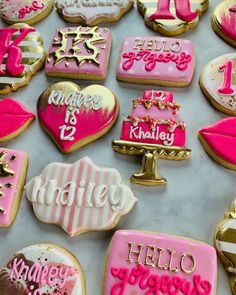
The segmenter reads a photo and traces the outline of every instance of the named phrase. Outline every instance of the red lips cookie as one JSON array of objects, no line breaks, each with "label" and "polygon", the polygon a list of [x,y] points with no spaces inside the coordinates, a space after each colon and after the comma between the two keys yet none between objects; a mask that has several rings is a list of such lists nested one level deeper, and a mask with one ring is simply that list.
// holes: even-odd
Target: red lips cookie
[{"label": "red lips cookie", "polygon": [[55,142],[59,148],[64,153],[70,153],[101,137],[111,129],[117,118],[119,110],[119,106],[116,98],[110,90],[100,85],[92,85],[82,90],[81,90],[79,86],[70,82],[59,82],[51,86],[40,95],[38,102],[38,115],[42,127],[50,136]]}]

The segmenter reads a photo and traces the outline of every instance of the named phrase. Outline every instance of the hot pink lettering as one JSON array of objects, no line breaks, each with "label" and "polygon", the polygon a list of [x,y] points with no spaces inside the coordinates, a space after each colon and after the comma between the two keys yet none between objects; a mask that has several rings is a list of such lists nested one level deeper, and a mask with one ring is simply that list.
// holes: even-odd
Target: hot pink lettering
[{"label": "hot pink lettering", "polygon": [[[7,54],[6,61],[6,71],[9,75],[13,76],[17,76],[21,74],[22,74],[25,69],[25,66],[21,64],[22,55],[22,51],[21,50],[18,46],[21,41],[30,33],[35,31],[35,29],[33,28],[23,28],[19,29],[15,28],[0,28],[0,66],[2,65],[4,56]],[[20,32],[19,36],[13,41],[11,42],[14,33],[18,33],[16,32]],[[5,73],[1,68],[0,70],[0,75]]]},{"label": "hot pink lettering", "polygon": [[[176,16],[183,21],[190,22],[194,20],[194,19],[198,17],[198,12],[192,12],[191,9],[190,0],[174,0],[176,11]],[[151,15],[148,19],[152,21],[152,20],[161,19],[175,19],[175,17],[170,11],[170,0],[160,0],[158,1],[157,2],[157,9],[155,13]]]},{"label": "hot pink lettering", "polygon": [[34,1],[32,4],[32,6],[27,6],[27,5],[19,10],[18,18],[22,19],[23,18],[27,15],[25,14],[29,14],[33,11],[35,11],[42,10],[44,8],[44,4],[42,3],[41,7],[37,1]]},{"label": "hot pink lettering", "polygon": [[233,62],[230,60],[226,62],[221,66],[219,67],[219,71],[224,73],[224,78],[223,85],[219,88],[218,89],[218,93],[220,94],[227,95],[231,95],[235,94],[235,90],[232,88],[232,84],[233,66]]}]

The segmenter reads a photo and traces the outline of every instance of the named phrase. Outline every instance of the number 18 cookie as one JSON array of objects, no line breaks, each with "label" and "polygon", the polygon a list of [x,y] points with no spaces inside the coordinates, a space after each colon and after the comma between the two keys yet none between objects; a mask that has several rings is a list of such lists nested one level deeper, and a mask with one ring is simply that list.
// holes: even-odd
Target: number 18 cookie
[{"label": "number 18 cookie", "polygon": [[90,26],[94,26],[106,22],[118,21],[122,16],[132,8],[134,1],[132,0],[69,0],[71,1],[65,0],[56,0],[56,7],[59,14],[67,21],[73,23],[79,23]]},{"label": "number 18 cookie", "polygon": [[214,107],[220,111],[224,113],[232,116],[236,116],[236,53],[228,54],[216,58],[208,63],[204,68],[201,74],[199,82],[202,90],[205,95],[209,100]]},{"label": "number 18 cookie", "polygon": [[205,12],[208,8],[208,0],[145,0],[137,0],[138,8],[140,12],[144,17],[145,24],[152,29],[164,35],[168,36],[172,36],[181,34],[193,28],[198,25],[200,15]]}]

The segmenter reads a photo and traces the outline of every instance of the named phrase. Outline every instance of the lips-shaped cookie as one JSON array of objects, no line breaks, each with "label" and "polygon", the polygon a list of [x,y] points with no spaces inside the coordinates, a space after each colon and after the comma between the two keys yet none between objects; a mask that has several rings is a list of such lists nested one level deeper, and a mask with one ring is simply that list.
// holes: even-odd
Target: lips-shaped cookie
[{"label": "lips-shaped cookie", "polygon": [[232,170],[236,170],[236,117],[231,117],[219,121],[211,126],[204,128],[199,131],[199,138],[204,148],[209,155],[217,162],[221,165]]},{"label": "lips-shaped cookie", "polygon": [[41,94],[38,101],[38,115],[42,127],[51,137],[56,143],[60,150],[64,153],[70,153],[101,137],[111,129],[117,118],[119,111],[119,105],[115,96],[109,89],[99,85],[93,85],[89,86],[82,91],[79,86],[70,82],[60,82],[50,86],[50,87]]},{"label": "lips-shaped cookie", "polygon": [[30,112],[21,104],[16,100],[11,98],[5,98],[7,99],[0,100],[0,143],[3,142],[10,140],[16,137],[25,131],[25,130],[32,122],[35,118],[34,114]]}]

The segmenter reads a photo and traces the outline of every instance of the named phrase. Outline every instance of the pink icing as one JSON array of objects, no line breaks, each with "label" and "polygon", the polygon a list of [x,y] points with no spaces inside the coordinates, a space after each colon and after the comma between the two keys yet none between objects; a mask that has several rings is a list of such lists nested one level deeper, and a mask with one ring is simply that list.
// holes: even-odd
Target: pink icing
[{"label": "pink icing", "polygon": [[216,283],[217,263],[217,259],[215,249],[209,245],[182,238],[155,233],[148,233],[135,231],[121,230],[116,232],[112,240],[108,257],[104,285],[104,295],[126,295],[130,294],[149,295],[153,294],[184,295],[190,294],[201,295],[213,295]]},{"label": "pink icing", "polygon": [[[23,73],[25,69],[25,65],[21,64],[22,55],[22,51],[21,50],[18,46],[20,42],[24,40],[27,35],[32,32],[36,32],[34,28],[19,28],[21,29],[14,28],[10,27],[12,28],[0,28],[0,65],[2,65],[4,56],[7,54],[6,67],[6,71],[9,75],[13,76],[17,76]],[[15,33],[18,32],[19,34],[15,40],[11,42],[14,33]],[[5,73],[6,72],[0,69],[0,75],[4,75]]]},{"label": "pink icing", "polygon": [[[198,16],[198,12],[192,12],[191,9],[190,0],[175,0],[174,2],[176,10],[176,16],[183,21],[190,22],[197,18]],[[155,13],[150,16],[149,16],[148,20],[153,21],[151,20],[162,19],[175,19],[175,17],[170,11],[170,0],[161,0],[157,1],[157,9]]]},{"label": "pink icing", "polygon": [[19,10],[18,18],[21,19],[25,18],[26,15],[39,10],[42,10],[44,7],[45,6],[43,2],[41,5],[37,2],[39,1],[33,1],[31,6],[25,5],[27,6],[25,6]]},{"label": "pink icing", "polygon": [[195,66],[194,51],[193,45],[191,41],[170,38],[152,37],[133,37],[125,39],[122,46],[120,59],[117,70],[117,77],[137,79],[151,80],[170,81],[189,84],[191,82],[193,75]]},{"label": "pink icing", "polygon": [[[223,9],[219,19],[217,20],[220,22],[220,26],[223,33],[230,38],[234,40],[236,40],[236,29],[235,31],[236,24],[235,9],[235,5],[232,5],[234,6],[228,8],[228,12],[224,12],[226,11]],[[227,6],[227,3],[226,4]]]},{"label": "pink icing", "polygon": [[[131,115],[123,121],[121,137],[121,140],[154,144],[160,144],[168,146],[179,146],[184,147],[186,140],[185,124],[179,120],[178,112],[178,108],[173,102],[173,94],[166,92],[145,91],[144,94],[143,99],[134,100],[134,106]],[[158,103],[160,103],[160,107],[158,107]]]},{"label": "pink icing", "polygon": [[221,120],[214,124],[208,127],[206,127],[200,130],[199,133],[204,139],[211,150],[218,156],[225,161],[231,164],[236,165],[236,151],[235,153],[236,147],[236,117],[230,117],[225,119]]},{"label": "pink icing", "polygon": [[[9,163],[9,169],[13,170],[15,174],[16,175],[12,176],[2,177],[0,173],[0,184],[2,187],[3,196],[0,199],[0,207],[4,209],[5,213],[4,214],[0,213],[0,224],[6,226],[8,226],[10,222],[11,212],[12,207],[15,201],[16,202],[17,201],[15,197],[16,190],[18,185],[19,177],[21,172],[23,161],[25,157],[25,152],[14,150],[0,148],[0,153],[6,150],[7,154],[3,161],[4,163],[7,162]],[[12,161],[10,160],[12,156],[13,156],[17,157]],[[11,185],[11,187],[8,187],[9,182]]]},{"label": "pink icing", "polygon": [[[54,36],[54,40],[49,51],[49,57],[45,65],[45,70],[46,74],[50,74],[57,73],[62,74],[64,73],[66,78],[66,74],[79,74],[87,76],[87,77],[93,75],[102,77],[106,75],[109,56],[110,49],[111,35],[110,31],[107,29],[99,28],[95,31],[100,34],[103,40],[96,43],[92,43],[99,51],[99,55],[98,60],[99,64],[92,62],[85,61],[78,65],[76,59],[72,58],[68,60],[65,59],[59,63],[55,64],[55,56],[54,54],[58,47],[58,41],[61,37],[60,35],[60,31],[64,32],[69,31],[75,30],[78,28],[62,28],[64,29],[57,30]],[[81,41],[78,45],[79,51],[78,55],[92,56],[83,44]],[[67,44],[66,52],[69,56],[72,48],[71,46],[74,36],[67,39],[69,40]],[[80,31],[83,32],[88,31],[89,27],[80,27]],[[85,40],[89,40],[89,34],[87,39]]]},{"label": "pink icing", "polygon": [[233,67],[233,63],[230,59],[223,64],[223,65],[219,67],[219,71],[225,72],[224,73],[224,80],[223,85],[219,88],[218,89],[218,93],[225,95],[232,95],[236,92],[235,91],[232,87],[232,81]]},{"label": "pink icing", "polygon": [[27,110],[23,105],[16,100],[12,98],[6,98],[2,100],[0,100],[0,139],[9,135],[14,132],[15,132],[20,128],[29,120],[35,118],[35,115]]}]

